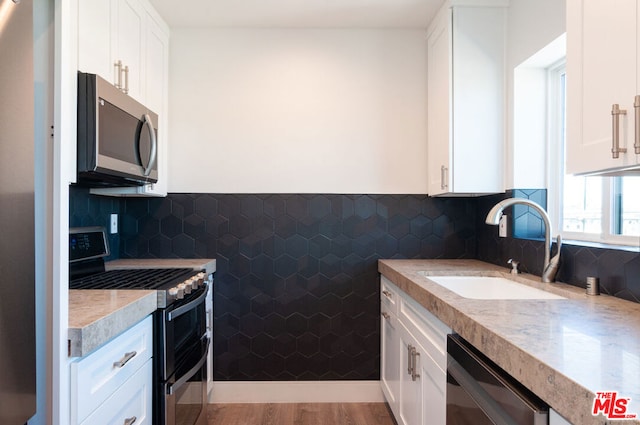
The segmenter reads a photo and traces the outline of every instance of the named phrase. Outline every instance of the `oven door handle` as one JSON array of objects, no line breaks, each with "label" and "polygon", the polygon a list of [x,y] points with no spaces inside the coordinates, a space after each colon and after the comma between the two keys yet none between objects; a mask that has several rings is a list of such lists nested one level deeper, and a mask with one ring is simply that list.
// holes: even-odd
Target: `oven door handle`
[{"label": "oven door handle", "polygon": [[172,384],[167,387],[167,394],[171,396],[174,392],[174,389],[178,389],[180,387],[190,379],[196,373],[201,369],[207,359],[209,350],[210,340],[211,339],[207,338],[206,347],[204,354],[197,364],[179,379]]},{"label": "oven door handle", "polygon": [[509,416],[469,373],[454,359],[449,354],[448,358],[447,371],[457,382],[460,386],[489,418],[495,425],[511,425],[515,423]]},{"label": "oven door handle", "polygon": [[167,321],[171,321],[176,318],[194,308],[205,301],[208,291],[208,283],[204,288],[204,292],[194,300],[167,313]]}]

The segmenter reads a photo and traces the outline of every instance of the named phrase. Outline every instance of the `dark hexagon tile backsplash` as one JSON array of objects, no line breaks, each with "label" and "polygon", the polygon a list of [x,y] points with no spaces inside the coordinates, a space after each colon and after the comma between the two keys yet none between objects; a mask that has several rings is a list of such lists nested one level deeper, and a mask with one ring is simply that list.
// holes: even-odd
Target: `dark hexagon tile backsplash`
[{"label": "dark hexagon tile backsplash", "polygon": [[215,286],[215,331],[214,344],[216,380],[302,380],[379,379],[379,280],[376,263],[379,258],[472,258],[475,254],[475,202],[463,199],[440,199],[410,195],[244,195],[172,194],[163,199],[128,199],[123,203],[120,253],[122,257],[212,257],[218,259]]},{"label": "dark hexagon tile backsplash", "polygon": [[[418,195],[295,195],[171,194],[165,198],[108,198],[90,195],[86,189],[71,188],[70,225],[107,225],[109,213],[120,213],[120,234],[111,238],[114,256],[138,258],[216,258],[214,339],[215,380],[379,380],[379,279],[376,262],[380,258],[475,258],[505,266],[508,258],[520,259],[524,271],[541,274],[544,243],[536,240],[497,237],[497,227],[484,224],[484,217],[492,205],[512,193],[478,198],[434,198]],[[599,275],[603,292],[633,301],[640,302],[640,257],[634,252],[564,245],[558,280],[582,287],[586,276]],[[544,191],[522,191],[519,195],[544,196]]]}]

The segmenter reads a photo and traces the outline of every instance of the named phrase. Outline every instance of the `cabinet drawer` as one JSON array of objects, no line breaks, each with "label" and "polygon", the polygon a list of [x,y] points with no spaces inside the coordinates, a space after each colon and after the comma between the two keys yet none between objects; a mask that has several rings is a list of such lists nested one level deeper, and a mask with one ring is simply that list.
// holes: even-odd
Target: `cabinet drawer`
[{"label": "cabinet drawer", "polygon": [[73,423],[81,422],[102,403],[113,394],[115,390],[136,373],[136,371],[152,357],[153,348],[152,317],[150,316],[115,338],[91,354],[76,362],[71,364],[71,412]]},{"label": "cabinet drawer", "polygon": [[113,394],[84,421],[82,425],[123,424],[148,425],[152,425],[152,360],[148,359],[140,369],[136,372]]},{"label": "cabinet drawer", "polygon": [[388,279],[381,275],[381,311],[384,312],[395,315],[397,314],[397,308],[399,297],[398,289]]},{"label": "cabinet drawer", "polygon": [[400,321],[406,328],[423,347],[428,354],[443,371],[446,370],[447,365],[446,348],[446,342],[447,334],[451,333],[451,329],[415,301],[407,297],[403,297],[400,303],[398,316]]}]

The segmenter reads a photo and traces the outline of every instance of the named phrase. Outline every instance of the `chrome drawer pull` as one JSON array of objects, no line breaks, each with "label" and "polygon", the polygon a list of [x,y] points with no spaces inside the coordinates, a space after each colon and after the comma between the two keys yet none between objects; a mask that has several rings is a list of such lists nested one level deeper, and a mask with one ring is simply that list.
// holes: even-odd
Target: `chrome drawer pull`
[{"label": "chrome drawer pull", "polygon": [[125,354],[120,360],[113,363],[113,367],[121,368],[125,366],[125,364],[129,362],[131,359],[137,355],[137,351],[133,351],[131,352],[125,353]]},{"label": "chrome drawer pull", "polygon": [[634,99],[635,121],[635,137],[634,148],[636,154],[640,154],[640,95],[636,95]]},{"label": "chrome drawer pull", "polygon": [[420,355],[419,351],[418,353],[416,347],[412,347],[412,353],[411,351],[412,357],[412,363],[413,363],[412,367],[412,371],[411,378],[412,376],[412,381],[416,381],[417,378],[421,378],[419,373],[417,373],[417,356],[421,356]]},{"label": "chrome drawer pull", "polygon": [[412,365],[412,353],[413,347],[410,343],[407,348],[408,357],[407,358],[408,367],[407,372],[408,374],[413,376]]},{"label": "chrome drawer pull", "polygon": [[628,152],[626,148],[620,148],[619,137],[619,115],[626,115],[626,110],[619,109],[619,104],[613,104],[611,112],[612,118],[612,147],[611,151],[613,160],[619,158],[619,154]]},{"label": "chrome drawer pull", "polygon": [[383,295],[384,295],[388,298],[392,298],[392,293],[386,290],[384,290],[382,291]]},{"label": "chrome drawer pull", "polygon": [[381,315],[382,315],[384,319],[388,320],[390,319],[390,315],[386,312],[382,312]]},{"label": "chrome drawer pull", "polygon": [[123,425],[132,425],[136,422],[137,418],[138,417],[134,416],[133,417],[125,419]]}]

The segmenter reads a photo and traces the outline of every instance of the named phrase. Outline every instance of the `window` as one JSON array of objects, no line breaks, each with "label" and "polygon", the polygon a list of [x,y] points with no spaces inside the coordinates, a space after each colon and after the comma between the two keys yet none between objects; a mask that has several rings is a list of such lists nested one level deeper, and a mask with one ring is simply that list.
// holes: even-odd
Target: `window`
[{"label": "window", "polygon": [[[549,199],[554,201],[558,204],[551,210],[557,225],[565,239],[632,245],[637,245],[640,234],[640,196],[640,176],[608,177],[591,176],[587,177],[567,175],[564,173],[565,141],[565,107],[566,91],[565,87],[566,75],[564,60],[548,69],[549,93],[549,121],[551,133],[551,156],[550,160],[551,168],[559,171],[557,176],[551,176]],[[559,159],[554,162],[554,156]]]}]

